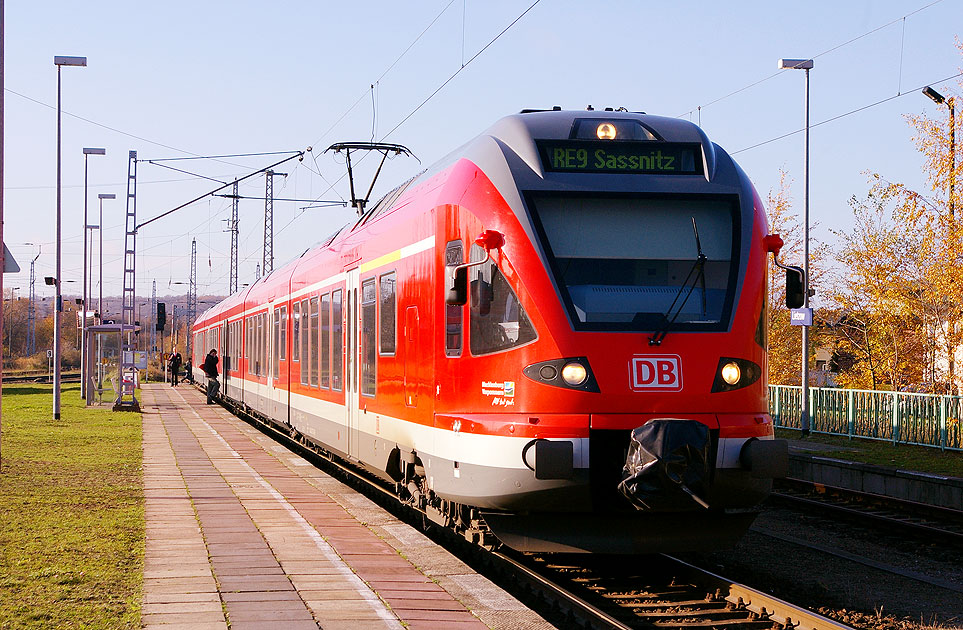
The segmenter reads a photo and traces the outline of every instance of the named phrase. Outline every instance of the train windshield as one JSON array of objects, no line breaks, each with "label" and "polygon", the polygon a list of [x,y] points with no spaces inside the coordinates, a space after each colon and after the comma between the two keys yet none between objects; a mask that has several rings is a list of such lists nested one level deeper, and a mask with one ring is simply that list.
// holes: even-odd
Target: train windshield
[{"label": "train windshield", "polygon": [[589,330],[718,330],[726,324],[734,290],[733,242],[735,205],[730,199],[683,197],[619,197],[536,195],[531,198],[537,225],[563,296],[578,328]]}]

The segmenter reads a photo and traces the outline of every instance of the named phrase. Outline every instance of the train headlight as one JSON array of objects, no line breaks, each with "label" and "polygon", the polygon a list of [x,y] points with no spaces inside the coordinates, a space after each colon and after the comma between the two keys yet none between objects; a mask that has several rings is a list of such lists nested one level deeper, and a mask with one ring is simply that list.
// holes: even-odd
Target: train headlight
[{"label": "train headlight", "polygon": [[759,381],[762,375],[761,367],[754,362],[745,359],[730,357],[721,357],[718,362],[711,392],[726,392],[748,387]]},{"label": "train headlight", "polygon": [[729,362],[724,365],[721,371],[722,379],[729,385],[736,385],[741,378],[741,370],[738,364],[734,362]]},{"label": "train headlight", "polygon": [[617,129],[612,123],[605,122],[598,125],[596,133],[599,139],[608,140],[614,140],[617,135]]},{"label": "train headlight", "polygon": [[563,366],[561,373],[563,379],[569,386],[578,386],[583,384],[588,377],[587,371],[583,365],[574,361]]},{"label": "train headlight", "polygon": [[600,391],[587,358],[588,357],[568,357],[552,359],[528,365],[521,372],[528,378],[538,383],[568,390],[577,390],[596,393]]}]

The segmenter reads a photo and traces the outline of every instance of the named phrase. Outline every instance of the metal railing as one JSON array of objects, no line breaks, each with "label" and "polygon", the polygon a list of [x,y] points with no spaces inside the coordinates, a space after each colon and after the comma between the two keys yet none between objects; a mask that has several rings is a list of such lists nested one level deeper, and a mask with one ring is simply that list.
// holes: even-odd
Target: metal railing
[{"label": "metal railing", "polygon": [[[912,393],[810,387],[810,429],[814,432],[887,441],[898,443],[937,447],[943,450],[963,450],[963,397]],[[769,407],[775,426],[800,430],[801,386],[769,385]]]}]

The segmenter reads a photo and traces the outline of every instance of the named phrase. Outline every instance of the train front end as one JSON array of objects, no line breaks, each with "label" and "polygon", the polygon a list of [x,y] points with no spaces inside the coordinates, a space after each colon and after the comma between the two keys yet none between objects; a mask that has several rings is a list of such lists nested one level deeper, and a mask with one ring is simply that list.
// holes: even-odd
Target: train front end
[{"label": "train front end", "polygon": [[[745,532],[787,461],[786,443],[774,440],[766,388],[766,217],[761,203],[745,173],[697,127],[685,121],[625,112],[526,112],[505,118],[463,151],[460,206],[448,208],[445,279],[446,328],[467,318],[468,349],[447,353],[446,361],[460,359],[439,383],[463,392],[456,407],[439,397],[437,417],[503,437],[490,459],[515,463],[464,470],[473,483],[447,483],[441,474],[431,479],[440,493],[483,509],[484,520],[498,538],[514,548],[537,551],[639,552],[708,549],[733,544]],[[482,233],[466,255],[450,247]]]}]

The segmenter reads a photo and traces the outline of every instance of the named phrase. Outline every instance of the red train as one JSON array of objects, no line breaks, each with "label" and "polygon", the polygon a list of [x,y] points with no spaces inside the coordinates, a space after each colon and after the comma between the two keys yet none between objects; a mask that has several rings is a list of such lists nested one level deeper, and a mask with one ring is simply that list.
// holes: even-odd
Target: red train
[{"label": "red train", "polygon": [[263,417],[394,483],[400,498],[474,537],[495,537],[517,549],[546,551],[641,552],[711,548],[732,543],[742,535],[788,459],[785,441],[774,440],[766,389],[766,301],[767,223],[762,203],[744,172],[696,126],[686,121],[621,111],[561,111],[557,109],[509,115],[427,171],[396,188],[360,217],[305,254],[207,311],[194,323],[193,362],[196,371],[210,348],[220,349],[224,401]]}]

